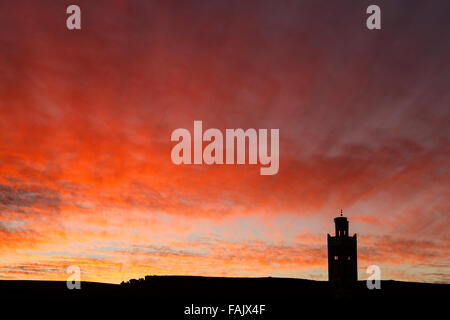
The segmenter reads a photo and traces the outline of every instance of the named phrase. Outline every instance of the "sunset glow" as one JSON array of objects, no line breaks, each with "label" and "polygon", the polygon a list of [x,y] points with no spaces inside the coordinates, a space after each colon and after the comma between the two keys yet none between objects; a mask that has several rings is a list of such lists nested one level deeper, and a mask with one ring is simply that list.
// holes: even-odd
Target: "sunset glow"
[{"label": "sunset glow", "polygon": [[[77,1],[83,11],[83,29],[75,32],[65,29],[66,1],[9,1],[0,3],[0,279],[67,279],[66,267],[79,265],[83,280],[115,283],[152,274],[170,274],[224,276],[274,276],[327,280],[326,234],[333,232],[333,219],[342,207],[350,222],[350,232],[358,234],[358,277],[365,280],[367,265],[380,265],[383,279],[449,283],[450,265],[450,141],[450,41],[442,41],[440,30],[450,28],[448,13],[423,2],[397,25],[394,18],[403,14],[398,1],[385,1],[384,30],[374,34],[360,27],[364,22],[360,15],[367,3],[339,2],[265,1],[250,1]],[[202,120],[205,128],[279,128],[279,172],[274,175],[260,175],[260,165],[174,165],[171,160],[171,132],[178,127],[193,131],[193,121]]]}]

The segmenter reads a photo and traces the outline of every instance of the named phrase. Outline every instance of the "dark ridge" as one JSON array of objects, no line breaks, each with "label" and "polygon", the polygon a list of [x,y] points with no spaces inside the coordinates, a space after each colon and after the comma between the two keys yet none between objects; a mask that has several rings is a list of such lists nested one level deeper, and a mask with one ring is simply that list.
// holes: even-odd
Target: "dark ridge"
[{"label": "dark ridge", "polygon": [[[81,290],[68,290],[65,281],[38,281],[0,280],[0,303],[19,312],[34,314],[51,311],[56,314],[71,312],[85,312],[92,316],[97,314],[103,317],[110,314],[116,318],[119,313],[129,318],[135,315],[147,314],[149,319],[157,318],[166,319],[212,319],[212,316],[186,315],[185,311],[193,306],[217,306],[222,312],[213,319],[282,319],[301,318],[309,312],[314,312],[319,318],[329,316],[335,319],[351,319],[372,314],[384,317],[396,314],[403,316],[415,314],[419,311],[445,311],[446,302],[450,296],[450,285],[393,281],[381,281],[381,290],[368,290],[365,281],[359,281],[353,287],[339,288],[331,286],[329,282],[287,278],[234,278],[183,276],[147,276],[147,277],[118,284],[81,282]],[[264,314],[252,315],[227,314],[230,305],[264,305],[265,310]]]},{"label": "dark ridge", "polygon": [[437,300],[450,297],[450,285],[387,280],[381,281],[381,290],[368,290],[365,281],[358,281],[354,286],[342,288],[333,287],[329,282],[302,279],[269,277],[261,278],[203,277],[195,276],[146,276],[145,278],[135,279],[117,284],[90,282],[81,282],[81,290],[68,289],[65,281],[35,281],[13,280],[0,280],[0,296],[10,300],[18,299],[45,300],[97,299],[120,298],[126,299],[133,298],[171,298],[188,299],[197,298],[209,300],[238,299],[251,299],[272,301],[301,299],[306,300],[373,300]]}]

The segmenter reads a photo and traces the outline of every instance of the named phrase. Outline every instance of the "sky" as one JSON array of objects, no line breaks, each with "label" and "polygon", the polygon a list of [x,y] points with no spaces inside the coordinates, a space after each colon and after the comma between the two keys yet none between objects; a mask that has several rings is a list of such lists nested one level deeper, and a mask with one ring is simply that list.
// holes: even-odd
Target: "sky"
[{"label": "sky", "polygon": [[[342,208],[350,223],[350,233],[358,235],[358,279],[367,279],[366,267],[378,264],[383,279],[450,283],[450,127],[450,26],[448,1],[175,1],[43,1],[8,0],[0,2],[0,279],[35,279],[66,280],[68,266],[80,266],[82,280],[117,283],[151,274],[175,274],[208,276],[287,277],[327,280],[327,233],[334,233],[334,219]],[[280,133],[280,167],[277,175],[261,176],[257,165],[174,165],[171,160],[171,132],[179,127],[193,130],[193,120],[201,120],[205,128],[278,128]],[[367,30],[365,8],[372,3],[381,6],[382,30]],[[66,7],[77,3],[81,9],[81,30],[68,31],[66,27]]]}]

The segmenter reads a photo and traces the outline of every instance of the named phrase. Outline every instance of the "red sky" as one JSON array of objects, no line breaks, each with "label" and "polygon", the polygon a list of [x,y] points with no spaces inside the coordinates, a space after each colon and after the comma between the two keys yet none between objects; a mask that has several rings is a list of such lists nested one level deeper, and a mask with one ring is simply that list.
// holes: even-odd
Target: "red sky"
[{"label": "red sky", "polygon": [[[450,256],[449,137],[450,76],[449,5],[448,1],[376,1],[382,9],[382,31],[370,31],[365,28],[365,8],[374,1],[209,1],[4,1],[0,2],[0,279],[66,279],[68,265],[80,265],[83,280],[117,282],[150,274],[174,274],[244,276],[278,276],[326,280],[326,234],[333,231],[333,219],[342,207],[350,222],[350,233],[358,232],[359,278],[365,279],[367,265],[379,264],[384,279],[391,279],[449,283]],[[193,120],[203,120],[203,128],[280,128],[280,169],[276,176],[260,176],[258,165],[176,166],[170,160],[170,133],[177,128],[193,129]],[[65,7],[76,2],[82,9],[82,31],[67,31]]]}]

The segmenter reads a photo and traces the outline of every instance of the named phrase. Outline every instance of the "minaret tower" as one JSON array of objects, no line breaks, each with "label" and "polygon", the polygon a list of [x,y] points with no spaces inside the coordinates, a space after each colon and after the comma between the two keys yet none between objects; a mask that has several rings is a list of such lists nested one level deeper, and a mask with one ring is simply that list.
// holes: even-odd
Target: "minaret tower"
[{"label": "minaret tower", "polygon": [[335,226],[335,236],[327,235],[328,241],[328,274],[329,282],[339,285],[343,285],[355,283],[357,280],[357,235],[349,236],[349,223],[346,217],[344,217],[341,208],[340,216],[334,218]]}]

